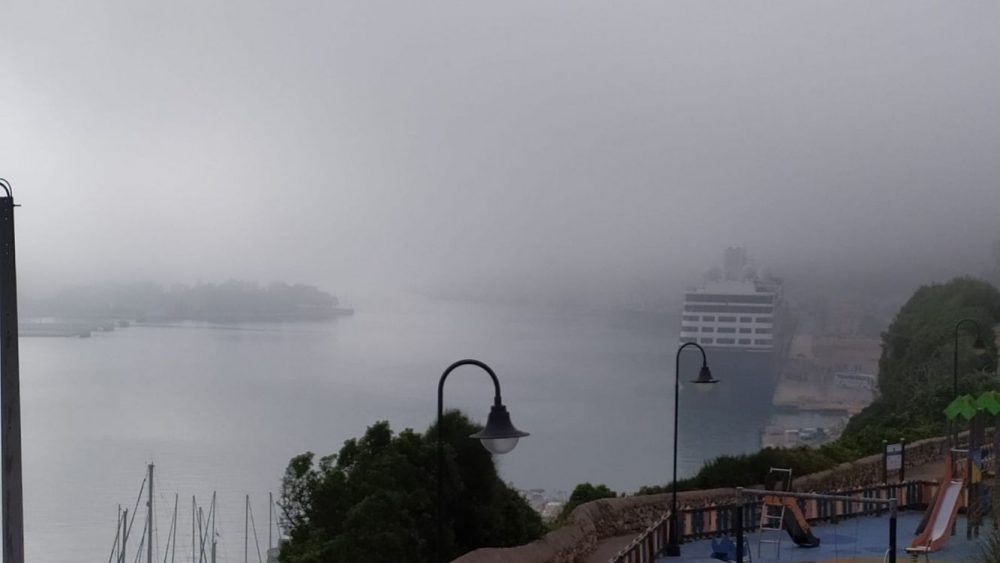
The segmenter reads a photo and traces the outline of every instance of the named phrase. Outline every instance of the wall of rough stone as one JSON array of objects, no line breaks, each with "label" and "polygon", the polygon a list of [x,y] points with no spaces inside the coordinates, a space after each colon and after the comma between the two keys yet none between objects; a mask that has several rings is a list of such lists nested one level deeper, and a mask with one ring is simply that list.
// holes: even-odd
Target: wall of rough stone
[{"label": "wall of rough stone", "polygon": [[[883,478],[882,455],[877,454],[851,462],[844,463],[828,470],[793,479],[793,489],[798,491],[813,492],[825,492],[854,489],[881,482]],[[942,437],[921,440],[906,445],[904,475],[906,470],[925,465],[943,459],[947,449],[947,439]]]},{"label": "wall of rough stone", "polygon": [[[455,560],[454,563],[576,563],[594,551],[600,540],[633,533],[639,535],[670,509],[670,494],[662,494],[598,500],[578,506],[572,513],[568,524],[527,545],[510,548],[485,548],[473,551]],[[854,489],[882,482],[882,455],[878,454],[840,465],[828,470],[794,479],[793,490],[809,492],[830,492]],[[947,440],[942,437],[922,440],[906,445],[905,468],[910,469],[943,459],[947,449]],[[697,507],[735,502],[735,489],[715,489],[702,491],[688,491],[677,494],[681,507]]]},{"label": "wall of rough stone", "polygon": [[[640,534],[657,521],[671,506],[671,494],[659,494],[598,500],[580,505],[571,513],[568,524],[548,534],[544,538],[527,545],[510,548],[485,548],[473,551],[455,560],[454,563],[575,563],[594,551],[599,541],[607,538],[629,534]],[[734,497],[735,489],[715,489],[702,491],[690,491],[678,493],[679,505],[700,505]]]}]

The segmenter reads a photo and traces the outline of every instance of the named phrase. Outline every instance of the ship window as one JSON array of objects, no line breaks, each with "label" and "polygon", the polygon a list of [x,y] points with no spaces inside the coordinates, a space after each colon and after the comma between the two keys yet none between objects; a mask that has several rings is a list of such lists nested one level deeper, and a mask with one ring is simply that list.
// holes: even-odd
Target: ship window
[{"label": "ship window", "polygon": [[753,321],[752,317],[740,317],[740,322],[743,323],[749,323]]},{"label": "ship window", "polygon": [[767,317],[758,317],[757,316],[756,321],[760,323],[770,323],[773,321],[773,317]]},{"label": "ship window", "polygon": [[712,344],[713,342],[713,338],[702,338],[701,341],[701,343],[706,344]]},{"label": "ship window", "polygon": [[685,304],[684,312],[691,313],[691,312],[714,313],[745,314],[770,314],[775,308],[769,305],[726,305],[704,304],[689,304]]},{"label": "ship window", "polygon": [[682,326],[681,328],[682,332],[698,332],[698,329],[699,330],[697,326]]},{"label": "ship window", "polygon": [[751,344],[751,340],[750,339],[746,339],[742,338],[740,339],[739,340],[739,344],[743,345],[747,345]]},{"label": "ship window", "polygon": [[719,327],[716,332],[723,333],[735,333],[735,328],[731,327]]},{"label": "ship window", "polygon": [[721,316],[717,318],[719,322],[736,322],[736,317],[725,316]]},{"label": "ship window", "polygon": [[770,304],[774,302],[774,295],[770,294],[759,295],[733,294],[706,294],[690,293],[686,295],[687,302],[718,303],[735,303]]},{"label": "ship window", "polygon": [[699,316],[695,315],[683,315],[682,320],[685,321],[697,321],[699,320]]},{"label": "ship window", "polygon": [[771,328],[757,328],[756,330],[755,328],[755,333],[760,334],[769,334],[773,331],[772,330]]},{"label": "ship window", "polygon": [[752,332],[751,328],[746,327],[741,327],[738,331],[742,334],[748,334]]},{"label": "ship window", "polygon": [[702,317],[702,321],[713,322],[715,321],[715,316],[706,316]]},{"label": "ship window", "polygon": [[717,344],[733,344],[735,343],[735,339],[731,338],[721,338],[717,339]]},{"label": "ship window", "polygon": [[702,332],[714,332],[716,328],[712,327],[706,327],[704,326],[700,328]]},{"label": "ship window", "polygon": [[687,343],[696,342],[697,338],[693,337],[683,337],[679,340],[683,343]]},{"label": "ship window", "polygon": [[755,345],[771,345],[772,343],[772,339],[757,339],[753,341]]}]

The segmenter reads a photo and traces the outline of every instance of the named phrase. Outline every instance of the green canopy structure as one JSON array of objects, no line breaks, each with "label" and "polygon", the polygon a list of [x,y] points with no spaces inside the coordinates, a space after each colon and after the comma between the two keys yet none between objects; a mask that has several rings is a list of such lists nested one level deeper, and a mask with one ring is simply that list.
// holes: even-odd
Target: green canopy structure
[{"label": "green canopy structure", "polygon": [[986,391],[974,402],[977,409],[985,411],[994,416],[1000,414],[1000,394],[996,391]]},{"label": "green canopy structure", "polygon": [[944,413],[949,420],[955,420],[958,416],[962,416],[965,420],[970,420],[977,414],[976,402],[971,395],[965,395],[957,397],[945,408]]}]

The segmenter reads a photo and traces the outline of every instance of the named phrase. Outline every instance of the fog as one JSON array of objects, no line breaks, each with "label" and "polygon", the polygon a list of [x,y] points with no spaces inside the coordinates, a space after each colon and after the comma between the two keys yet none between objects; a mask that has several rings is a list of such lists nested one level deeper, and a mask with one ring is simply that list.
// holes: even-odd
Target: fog
[{"label": "fog", "polygon": [[989,268],[989,246],[1000,232],[1000,65],[996,2],[769,2],[765,4],[666,2],[206,2],[140,3],[123,1],[9,1],[0,13],[0,175],[12,181],[18,203],[19,285],[28,294],[94,281],[150,279],[168,283],[238,279],[312,282],[349,299],[353,295],[412,291],[443,295],[615,302],[668,296],[718,262],[722,248],[737,243],[787,278],[856,279],[907,286]]}]

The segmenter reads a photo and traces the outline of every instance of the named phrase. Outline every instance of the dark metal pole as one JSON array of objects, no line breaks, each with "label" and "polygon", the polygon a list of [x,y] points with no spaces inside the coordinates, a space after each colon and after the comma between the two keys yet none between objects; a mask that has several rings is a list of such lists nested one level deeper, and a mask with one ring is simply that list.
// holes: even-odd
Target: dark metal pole
[{"label": "dark metal pole", "polygon": [[744,535],[744,526],[743,503],[742,488],[737,488],[736,499],[736,563],[743,563],[744,549],[743,551]]},{"label": "dark metal pole", "polygon": [[677,503],[677,468],[679,413],[679,380],[681,352],[690,345],[699,349],[702,355],[703,365],[707,365],[707,359],[704,349],[695,342],[687,342],[678,348],[675,358],[675,377],[673,455],[672,493],[670,528],[670,535],[666,549],[666,555],[672,557],[680,556],[680,522]]},{"label": "dark metal pole", "polygon": [[888,466],[887,450],[888,444],[887,440],[883,440],[882,464],[883,474],[883,483],[888,484]]},{"label": "dark metal pole", "polygon": [[493,382],[495,391],[494,405],[502,405],[499,380],[491,368],[483,362],[472,359],[464,359],[451,364],[442,374],[439,380],[437,408],[437,434],[436,438],[437,454],[437,513],[436,518],[437,530],[436,557],[437,561],[444,561],[443,539],[444,531],[444,514],[443,481],[444,457],[442,435],[443,405],[443,392],[445,381],[452,371],[462,366],[473,365],[481,368],[490,376]]},{"label": "dark metal pole", "polygon": [[896,563],[897,547],[897,511],[898,513],[897,499],[890,499],[890,511],[889,532],[890,536],[889,541],[889,563]]},{"label": "dark metal pole", "polygon": [[963,318],[956,323],[954,331],[954,345],[953,368],[953,397],[958,397],[958,390],[957,386],[958,378],[958,350],[959,328],[964,323],[971,323],[976,327],[977,335],[981,335],[982,330],[979,324],[975,319],[969,318]]},{"label": "dark metal pole", "polygon": [[0,290],[0,379],[0,408],[2,420],[2,430],[0,434],[0,449],[2,453],[2,477],[1,481],[3,533],[2,560],[7,563],[24,563],[23,532],[23,503],[18,338],[18,327],[14,225],[14,202],[9,184],[0,178],[0,184],[7,196],[0,199]]},{"label": "dark metal pole", "polygon": [[906,456],[906,444],[905,439],[901,438],[900,440],[901,448],[901,457],[899,479],[900,483],[904,482],[905,478]]}]

